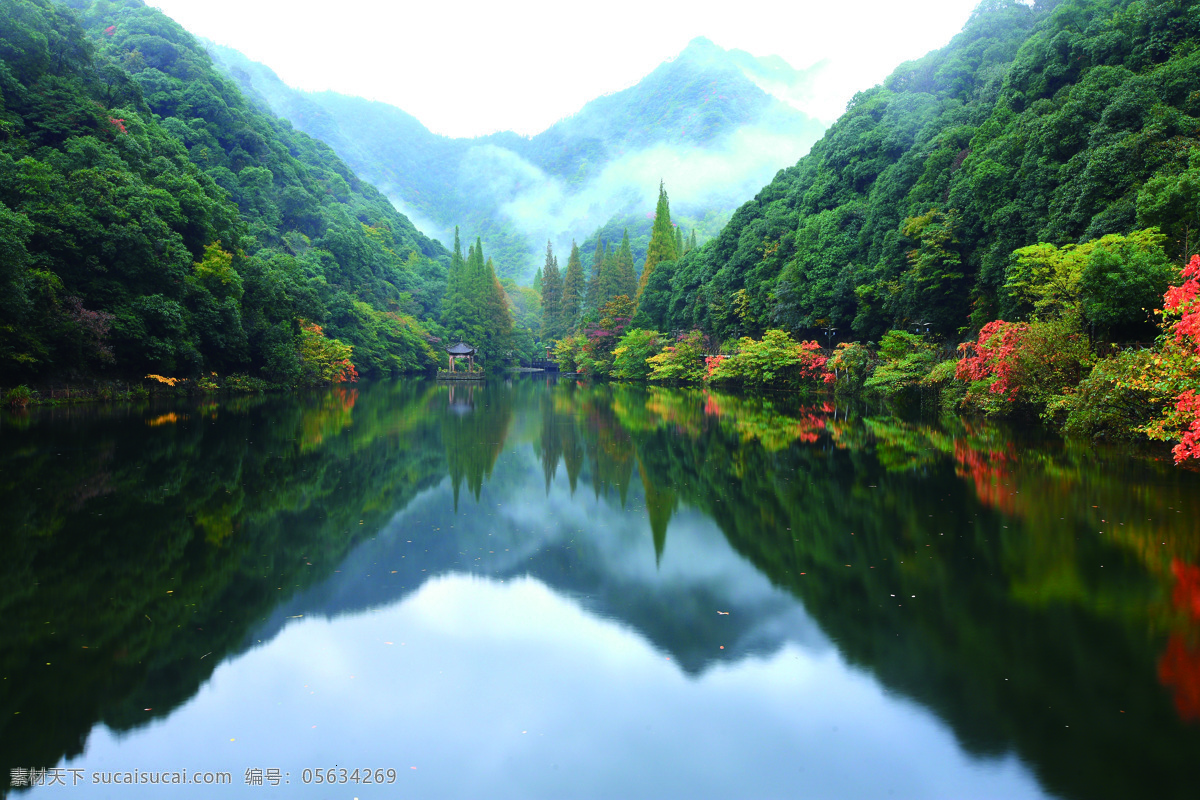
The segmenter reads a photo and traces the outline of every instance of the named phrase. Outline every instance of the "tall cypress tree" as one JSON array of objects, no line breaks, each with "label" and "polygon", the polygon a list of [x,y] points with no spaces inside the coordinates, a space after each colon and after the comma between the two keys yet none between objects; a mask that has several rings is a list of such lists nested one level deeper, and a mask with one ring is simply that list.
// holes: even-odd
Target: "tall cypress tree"
[{"label": "tall cypress tree", "polygon": [[581,259],[577,244],[573,241],[563,282],[561,309],[561,329],[564,335],[571,333],[577,326],[582,309],[582,303],[586,288]]},{"label": "tall cypress tree", "polygon": [[603,244],[597,230],[596,247],[593,255],[585,306],[588,311],[599,310],[605,301],[601,284],[603,260]]},{"label": "tall cypress tree", "polygon": [[546,261],[542,271],[542,306],[543,318],[541,335],[543,340],[547,342],[560,338],[561,334],[558,327],[561,316],[562,279],[559,272],[556,258],[553,253],[551,243],[547,242]]},{"label": "tall cypress tree", "polygon": [[467,329],[471,321],[472,313],[472,306],[469,289],[469,279],[466,262],[463,257],[459,235],[459,230],[456,225],[455,231],[454,246],[451,256],[451,262],[447,277],[447,290],[443,303],[442,322],[448,337],[455,340],[468,338]]},{"label": "tall cypress tree", "polygon": [[595,308],[599,311],[613,297],[615,288],[612,253],[605,242],[603,248],[597,255],[596,303]]},{"label": "tall cypress tree", "polygon": [[492,260],[487,258],[484,269],[485,291],[482,313],[489,347],[486,355],[492,356],[491,363],[497,365],[503,354],[511,348],[511,338],[513,323],[508,298],[499,281]]},{"label": "tall cypress tree", "polygon": [[639,302],[654,268],[659,262],[676,260],[675,244],[676,240],[670,217],[668,196],[664,184],[660,181],[660,189],[652,231],[645,262],[637,289],[637,298]]},{"label": "tall cypress tree", "polygon": [[679,227],[675,227],[675,250],[676,258],[682,257],[685,251],[685,244],[682,229]]},{"label": "tall cypress tree", "polygon": [[625,230],[620,247],[616,252],[614,268],[614,288],[611,296],[624,295],[632,299],[636,296],[638,284],[630,241],[627,228]]},{"label": "tall cypress tree", "polygon": [[485,263],[481,240],[478,236],[476,243],[469,248],[467,259],[467,293],[472,309],[472,322],[478,326],[484,318],[483,311],[488,290],[487,284]]},{"label": "tall cypress tree", "polygon": [[602,270],[602,299],[601,308],[620,293],[618,276],[617,271],[616,248],[609,249],[606,243],[604,254]]}]

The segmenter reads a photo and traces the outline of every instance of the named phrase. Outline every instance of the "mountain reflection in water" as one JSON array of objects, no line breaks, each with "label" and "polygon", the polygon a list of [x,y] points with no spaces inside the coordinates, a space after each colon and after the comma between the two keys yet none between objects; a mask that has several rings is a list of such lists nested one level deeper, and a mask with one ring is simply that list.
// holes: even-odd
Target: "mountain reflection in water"
[{"label": "mountain reflection in water", "polygon": [[[399,762],[352,765],[409,768],[418,753],[430,764],[458,752],[469,764],[403,777],[418,796],[599,796],[739,793],[743,796],[941,796],[1191,797],[1200,734],[1200,479],[1161,462],[1088,447],[1020,440],[1001,428],[961,422],[916,423],[788,398],[752,399],[703,391],[573,383],[533,378],[461,387],[413,381],[301,395],[146,407],[46,409],[0,418],[0,665],[0,748],[13,768],[110,764],[164,750],[233,772],[237,790],[248,766],[325,767],[331,753],[368,753],[393,737]],[[523,762],[521,744],[502,744],[523,713],[556,729],[555,748]],[[335,692],[341,711],[307,687],[345,672],[362,674]],[[387,649],[387,667],[356,651],[368,640]],[[251,755],[218,747],[257,738],[266,744]],[[564,785],[536,773],[554,762]],[[246,697],[275,703],[251,715]]]}]

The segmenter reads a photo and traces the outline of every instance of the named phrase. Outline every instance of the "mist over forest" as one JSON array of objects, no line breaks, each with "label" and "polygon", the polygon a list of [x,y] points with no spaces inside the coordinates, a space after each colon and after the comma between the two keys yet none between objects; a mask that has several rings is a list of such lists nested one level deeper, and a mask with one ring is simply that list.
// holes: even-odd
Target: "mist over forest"
[{"label": "mist over forest", "polygon": [[630,222],[635,260],[644,261],[658,184],[664,181],[671,193],[676,224],[699,231],[702,240],[714,237],[734,210],[785,165],[796,162],[820,136],[827,124],[805,113],[804,104],[813,94],[820,66],[799,72],[778,57],[758,58],[739,50],[724,50],[706,39],[698,39],[631,88],[592,100],[579,111],[532,138],[504,132],[473,139],[454,139],[434,134],[412,116],[395,107],[330,92],[306,93],[289,88],[265,65],[251,62],[238,52],[208,42],[207,47],[215,62],[249,95],[305,132],[324,140],[360,174],[380,188],[425,234],[448,243],[456,224],[477,234],[495,256],[498,274],[528,282],[540,264],[546,241],[565,252],[573,240],[583,243],[614,218]]}]

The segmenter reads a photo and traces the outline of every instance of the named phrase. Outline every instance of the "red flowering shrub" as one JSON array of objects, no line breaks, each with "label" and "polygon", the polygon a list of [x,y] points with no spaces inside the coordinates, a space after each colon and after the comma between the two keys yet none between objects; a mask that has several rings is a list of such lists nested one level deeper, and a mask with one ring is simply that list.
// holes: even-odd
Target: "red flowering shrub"
[{"label": "red flowering shrub", "polygon": [[705,361],[705,369],[704,380],[706,383],[711,381],[715,370],[719,367],[722,362],[730,356],[722,354],[713,356],[706,356]]},{"label": "red flowering shrub", "polygon": [[1045,416],[1059,414],[1070,404],[1070,398],[1095,361],[1087,338],[1081,330],[1078,315],[1067,314],[1055,319],[1025,323],[1012,323],[998,320],[984,326],[975,342],[960,346],[963,356],[955,367],[955,378],[971,383],[964,401],[989,414],[1006,414],[1015,409],[1034,409]]},{"label": "red flowering shrub", "polygon": [[1138,430],[1152,438],[1162,440],[1178,440],[1172,451],[1177,464],[1190,459],[1200,459],[1200,397],[1196,394],[1200,386],[1200,269],[1200,256],[1194,256],[1183,270],[1181,283],[1170,287],[1164,295],[1162,313],[1164,334],[1145,374],[1127,377],[1121,384],[1125,388],[1149,390],[1161,399],[1164,394],[1172,400],[1159,418]]},{"label": "red flowering shrub", "polygon": [[1023,336],[1029,326],[1024,323],[1013,323],[997,320],[986,324],[981,330],[976,342],[960,345],[960,350],[965,353],[973,351],[975,355],[965,356],[958,362],[955,378],[970,382],[989,381],[988,389],[989,393],[1007,395],[1008,401],[1015,401],[1019,387],[1012,380],[1017,361],[1017,351]]}]

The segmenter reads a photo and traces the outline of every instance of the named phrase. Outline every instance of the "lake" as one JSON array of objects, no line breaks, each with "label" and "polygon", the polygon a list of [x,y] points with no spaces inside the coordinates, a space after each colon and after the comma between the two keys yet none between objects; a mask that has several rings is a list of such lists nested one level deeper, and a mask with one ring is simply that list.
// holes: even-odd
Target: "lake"
[{"label": "lake", "polygon": [[1,793],[14,797],[597,798],[1194,798],[1200,751],[1200,474],[1174,467],[1166,455],[1067,443],[979,422],[908,420],[819,399],[746,397],[699,390],[588,384],[539,375],[469,385],[410,380],[283,396],[36,409],[0,417],[0,713]]}]

